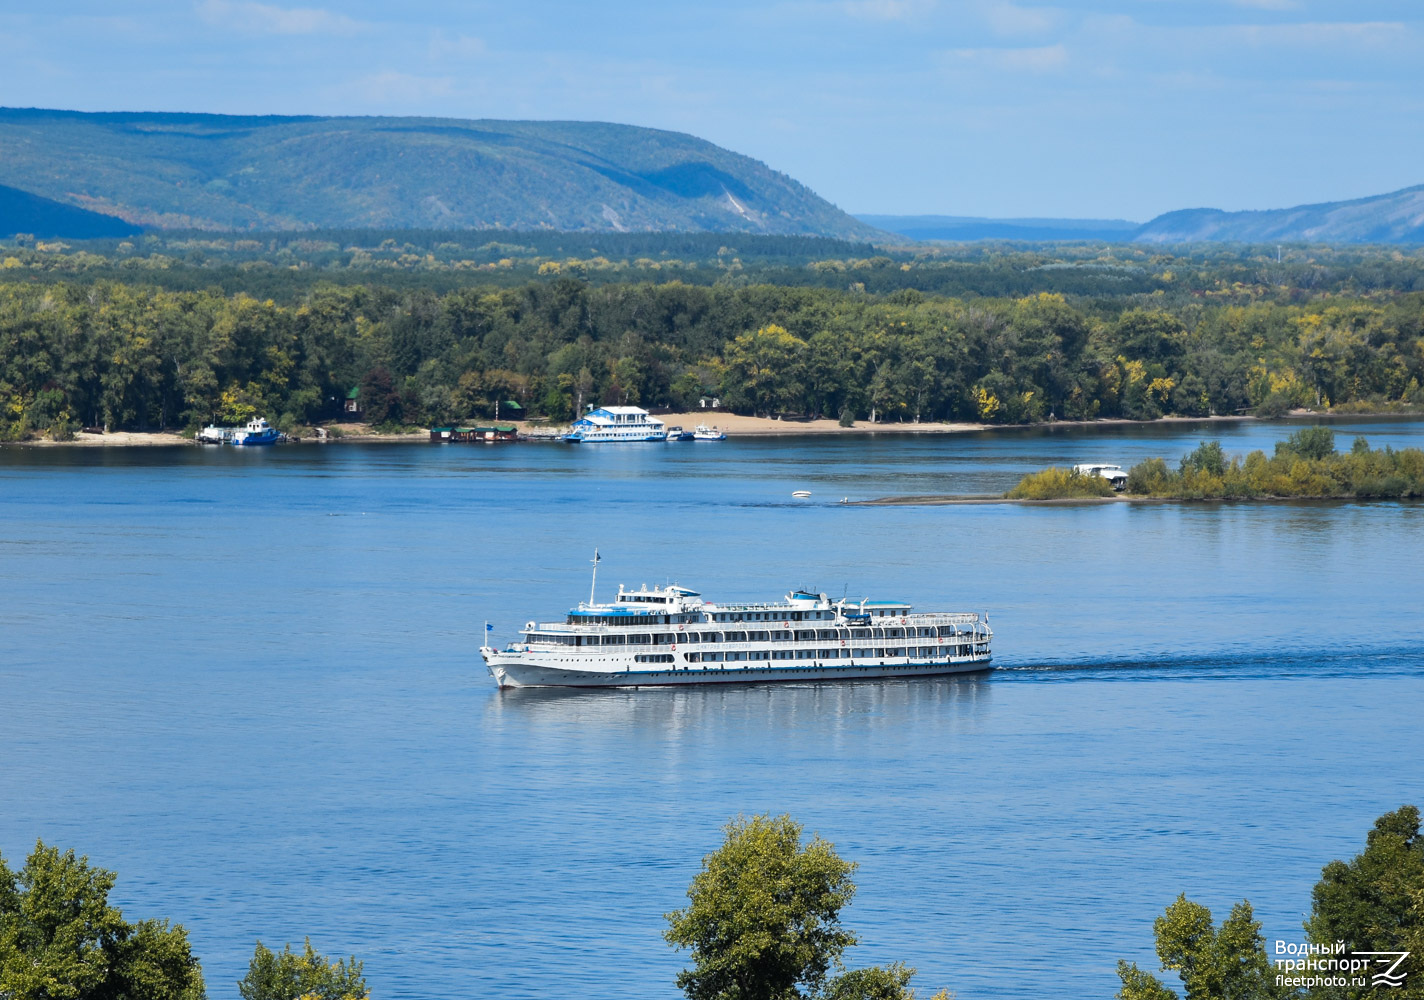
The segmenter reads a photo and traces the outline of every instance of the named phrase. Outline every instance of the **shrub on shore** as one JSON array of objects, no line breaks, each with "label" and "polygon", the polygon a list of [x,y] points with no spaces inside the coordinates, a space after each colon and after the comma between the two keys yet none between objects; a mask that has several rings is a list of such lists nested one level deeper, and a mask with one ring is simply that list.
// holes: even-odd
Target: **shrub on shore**
[{"label": "shrub on shore", "polygon": [[1005,494],[1006,498],[1037,500],[1105,497],[1113,495],[1114,491],[1110,482],[1102,477],[1082,474],[1075,470],[1052,467],[1041,471],[1028,474],[1012,489]]},{"label": "shrub on shore", "polygon": [[1132,495],[1180,499],[1231,499],[1261,497],[1308,498],[1403,498],[1424,496],[1424,452],[1419,449],[1371,449],[1365,437],[1357,437],[1348,453],[1336,452],[1333,432],[1323,427],[1304,428],[1276,445],[1272,457],[1259,450],[1226,461],[1219,442],[1205,442],[1182,459],[1178,469],[1173,472],[1161,458],[1149,459],[1130,468],[1125,492]]}]

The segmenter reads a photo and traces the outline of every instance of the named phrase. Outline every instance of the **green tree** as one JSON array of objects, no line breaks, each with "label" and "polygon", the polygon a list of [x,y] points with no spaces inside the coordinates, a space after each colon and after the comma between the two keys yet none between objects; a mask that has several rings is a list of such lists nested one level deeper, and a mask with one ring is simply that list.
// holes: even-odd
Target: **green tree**
[{"label": "green tree", "polygon": [[1317,426],[1303,429],[1292,434],[1286,441],[1277,444],[1277,452],[1288,451],[1310,460],[1321,460],[1335,452],[1333,431],[1325,427]]},{"label": "green tree", "polygon": [[1226,459],[1219,441],[1210,442],[1201,442],[1197,448],[1182,458],[1180,468],[1183,473],[1190,471],[1201,472],[1217,476],[1225,475]]},{"label": "green tree", "polygon": [[1409,804],[1379,818],[1367,836],[1365,850],[1348,862],[1336,860],[1325,866],[1313,893],[1313,911],[1305,926],[1311,942],[1326,946],[1342,940],[1349,951],[1411,951],[1404,988],[1373,987],[1320,990],[1320,996],[1332,998],[1391,998],[1395,1000],[1415,1000],[1424,996],[1424,968],[1414,956],[1424,956],[1424,839],[1420,830],[1420,811]]},{"label": "green tree", "polygon": [[773,324],[739,336],[726,348],[725,357],[726,370],[723,388],[724,395],[747,400],[755,413],[769,414],[779,409],[790,410],[799,407],[804,391],[803,377],[806,343],[788,332],[785,328]]},{"label": "green tree", "polygon": [[280,953],[275,953],[258,942],[246,976],[237,984],[242,1000],[366,1000],[370,994],[362,974],[363,964],[354,958],[332,962],[314,950],[308,937],[302,953],[294,953],[288,943]]},{"label": "green tree", "polygon": [[[1210,910],[1181,896],[1154,923],[1157,953],[1163,970],[1177,972],[1185,988],[1185,1000],[1268,1000],[1290,996],[1290,990],[1275,986],[1275,973],[1265,949],[1259,922],[1254,919],[1249,901],[1237,903],[1219,929],[1214,926]],[[1130,963],[1119,962],[1118,970],[1122,985],[1117,1000],[1167,1000],[1173,995],[1159,980]]]},{"label": "green tree", "polygon": [[689,906],[666,915],[669,925],[664,938],[677,947],[690,949],[692,966],[679,974],[677,982],[690,1000],[795,1000],[815,993],[856,937],[840,925],[839,914],[855,893],[852,874],[857,866],[838,857],[831,844],[816,836],[802,844],[802,827],[787,816],[758,816],[734,820],[726,826],[724,844],[706,857],[688,892]]},{"label": "green tree", "polygon": [[19,872],[12,872],[0,857],[0,996],[8,1000],[203,1000],[205,994],[200,965],[192,955],[184,928],[154,919],[129,924],[107,898],[115,879],[114,873],[88,865],[88,859],[39,843]]}]

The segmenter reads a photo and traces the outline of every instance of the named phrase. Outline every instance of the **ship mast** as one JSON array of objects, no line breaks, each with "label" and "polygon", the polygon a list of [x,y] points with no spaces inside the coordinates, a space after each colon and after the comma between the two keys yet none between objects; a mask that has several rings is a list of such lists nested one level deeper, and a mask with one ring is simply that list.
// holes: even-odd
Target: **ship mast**
[{"label": "ship mast", "polygon": [[596,583],[597,566],[600,561],[598,549],[596,547],[594,556],[591,562],[593,566],[592,575],[589,604],[591,608],[594,604],[594,598]]}]

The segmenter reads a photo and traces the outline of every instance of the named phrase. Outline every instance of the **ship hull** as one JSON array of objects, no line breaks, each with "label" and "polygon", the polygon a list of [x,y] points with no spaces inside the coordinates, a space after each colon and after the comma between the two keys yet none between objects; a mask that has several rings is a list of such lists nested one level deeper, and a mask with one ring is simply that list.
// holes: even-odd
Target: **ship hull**
[{"label": "ship hull", "polygon": [[989,657],[969,658],[947,662],[897,662],[853,663],[844,665],[766,666],[724,668],[716,665],[662,670],[581,670],[576,667],[541,664],[522,658],[507,657],[497,654],[485,656],[487,666],[500,688],[545,687],[590,688],[806,682],[900,678],[982,672],[993,668]]}]

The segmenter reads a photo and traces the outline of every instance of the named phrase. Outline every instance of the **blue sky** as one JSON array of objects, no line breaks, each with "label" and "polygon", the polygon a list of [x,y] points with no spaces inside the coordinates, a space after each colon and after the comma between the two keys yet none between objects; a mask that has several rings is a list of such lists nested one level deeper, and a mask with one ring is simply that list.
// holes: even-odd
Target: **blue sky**
[{"label": "blue sky", "polygon": [[352,0],[6,0],[0,8],[0,104],[94,110],[171,110],[243,113],[408,114],[478,118],[597,119],[686,131],[762,160],[852,212],[1146,218],[1177,207],[1265,208],[1381,193],[1424,181],[1424,3],[1308,0],[1110,0],[1042,5],[989,0],[726,0],[722,3],[404,0],[399,3]]}]

